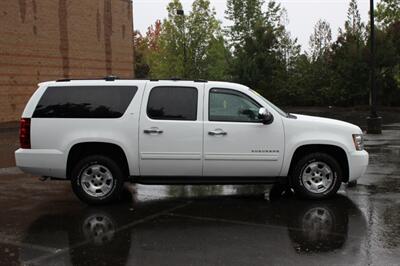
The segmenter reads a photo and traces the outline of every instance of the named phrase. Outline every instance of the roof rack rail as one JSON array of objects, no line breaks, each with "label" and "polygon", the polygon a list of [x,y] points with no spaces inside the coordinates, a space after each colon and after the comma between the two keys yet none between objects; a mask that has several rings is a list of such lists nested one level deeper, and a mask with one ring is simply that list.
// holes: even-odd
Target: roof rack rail
[{"label": "roof rack rail", "polygon": [[120,78],[117,76],[109,75],[109,76],[104,77],[104,80],[107,81],[116,81],[114,80],[118,79]]},{"label": "roof rack rail", "polygon": [[67,82],[75,80],[98,80],[113,81],[119,79],[121,79],[117,76],[109,75],[111,76],[107,76],[102,78],[78,78],[76,79],[64,78],[56,80],[56,82]]},{"label": "roof rack rail", "polygon": [[150,79],[150,81],[168,80],[177,81],[186,81],[201,82],[208,82],[208,80],[202,79],[193,79],[195,80],[188,79],[184,79],[177,77],[170,77],[172,78],[167,79],[169,78],[163,79],[164,78],[158,79]]}]

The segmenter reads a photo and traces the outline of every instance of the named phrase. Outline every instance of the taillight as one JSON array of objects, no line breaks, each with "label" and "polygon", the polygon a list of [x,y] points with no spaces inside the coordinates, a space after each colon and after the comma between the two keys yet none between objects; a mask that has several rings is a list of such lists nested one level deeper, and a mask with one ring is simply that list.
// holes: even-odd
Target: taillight
[{"label": "taillight", "polygon": [[30,133],[30,128],[31,122],[30,118],[21,118],[20,121],[19,140],[20,138],[20,147],[24,149],[29,149],[31,148]]}]

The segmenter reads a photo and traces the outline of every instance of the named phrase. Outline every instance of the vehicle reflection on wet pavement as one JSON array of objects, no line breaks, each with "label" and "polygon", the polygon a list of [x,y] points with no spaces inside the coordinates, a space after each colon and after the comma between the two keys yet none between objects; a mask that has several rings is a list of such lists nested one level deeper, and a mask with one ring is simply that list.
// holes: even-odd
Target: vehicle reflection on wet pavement
[{"label": "vehicle reflection on wet pavement", "polygon": [[330,200],[318,201],[299,200],[289,192],[279,197],[279,187],[265,186],[130,186],[133,198],[118,204],[95,207],[88,206],[75,199],[68,182],[58,181],[41,182],[35,177],[18,173],[0,174],[0,265],[246,265],[400,265],[400,130],[394,130],[379,137],[367,136],[366,148],[370,152],[371,160],[367,173],[354,188],[342,187],[338,195]]},{"label": "vehicle reflection on wet pavement", "polygon": [[[361,211],[347,196],[339,195],[333,199],[321,202],[300,201],[291,196],[267,201],[264,194],[254,194],[253,188],[249,187],[251,194],[246,194],[245,187],[228,187],[231,192],[237,191],[242,194],[219,195],[225,188],[221,186],[207,187],[187,187],[165,187],[172,194],[163,199],[148,199],[149,195],[138,196],[148,200],[137,199],[133,202],[104,207],[75,206],[75,208],[66,208],[60,201],[58,209],[54,204],[39,206],[43,213],[32,221],[23,233],[17,256],[20,262],[44,265],[60,264],[61,260],[65,265],[204,265],[224,264],[229,265],[260,264],[270,263],[277,264],[292,264],[300,259],[305,263],[316,263],[323,260],[326,264],[368,262],[362,247],[366,233],[366,221]],[[211,196],[196,196],[200,194]]]}]

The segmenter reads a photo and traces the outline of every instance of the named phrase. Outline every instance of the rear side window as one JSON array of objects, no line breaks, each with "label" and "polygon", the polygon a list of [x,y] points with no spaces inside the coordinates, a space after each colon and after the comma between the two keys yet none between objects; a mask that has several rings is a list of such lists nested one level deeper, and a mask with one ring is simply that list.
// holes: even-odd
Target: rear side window
[{"label": "rear side window", "polygon": [[132,86],[73,86],[69,87],[63,86],[55,87],[48,87],[40,100],[34,112],[33,117],[40,118],[118,118],[122,116],[136,93],[138,87]]},{"label": "rear side window", "polygon": [[198,93],[196,88],[192,87],[177,87],[164,86],[160,87],[155,87],[151,90],[147,106],[147,112],[148,116],[152,119],[167,120],[190,120],[194,121],[197,117],[197,109]]}]

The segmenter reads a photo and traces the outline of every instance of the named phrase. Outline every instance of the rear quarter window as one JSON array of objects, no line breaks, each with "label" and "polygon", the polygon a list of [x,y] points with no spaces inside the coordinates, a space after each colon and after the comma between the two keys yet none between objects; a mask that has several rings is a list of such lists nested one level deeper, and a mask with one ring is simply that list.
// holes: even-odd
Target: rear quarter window
[{"label": "rear quarter window", "polygon": [[38,118],[119,118],[124,114],[129,104],[132,100],[137,91],[137,87],[133,86],[53,86],[47,88],[40,100],[33,114],[33,117]]}]

